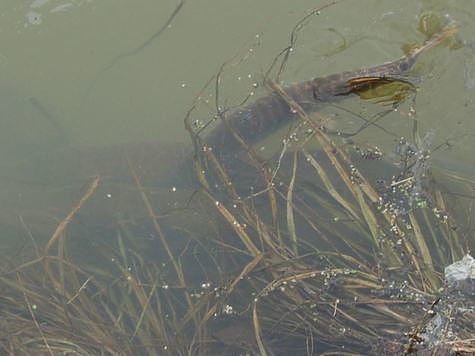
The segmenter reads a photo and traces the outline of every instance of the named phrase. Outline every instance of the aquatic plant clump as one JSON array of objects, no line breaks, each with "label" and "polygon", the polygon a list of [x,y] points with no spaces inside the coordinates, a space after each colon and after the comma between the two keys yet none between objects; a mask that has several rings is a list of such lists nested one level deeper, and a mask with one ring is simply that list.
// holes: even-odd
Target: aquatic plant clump
[{"label": "aquatic plant clump", "polygon": [[[254,326],[257,338],[263,339],[259,350],[294,350],[300,346],[303,353],[310,343],[315,350],[347,350],[375,354],[383,352],[411,351],[422,348],[424,337],[415,343],[412,327],[428,324],[427,307],[440,298],[440,291],[443,286],[443,267],[464,256],[466,239],[458,234],[458,227],[448,212],[446,199],[433,180],[428,167],[410,163],[396,176],[411,183],[404,186],[399,183],[383,189],[371,181],[382,182],[382,177],[370,177],[351,160],[351,154],[341,149],[315,126],[315,138],[326,155],[311,152],[301,145],[297,151],[281,154],[276,162],[267,162],[255,169],[254,190],[243,197],[240,177],[231,179],[211,151],[205,151],[203,159],[208,171],[202,178],[206,185],[206,196],[235,233],[230,236],[220,238],[219,245],[228,247],[230,255],[242,254],[242,271],[235,281],[238,286],[227,292],[224,299],[247,316],[248,324]],[[394,183],[394,167],[383,160],[376,160],[373,165],[387,170]],[[470,328],[460,328],[457,338],[470,339]],[[453,339],[446,338],[447,344]]]},{"label": "aquatic plant clump", "polygon": [[[441,292],[444,285],[443,268],[460,259],[472,244],[448,210],[449,202],[430,172],[430,150],[433,134],[429,132],[416,144],[402,138],[396,150],[400,162],[391,162],[378,155],[369,169],[360,149],[356,152],[330,135],[323,125],[327,120],[320,114],[299,103],[300,96],[267,78],[266,83],[273,96],[278,95],[288,108],[279,103],[276,116],[286,111],[294,115],[297,129],[290,132],[273,160],[264,160],[246,138],[247,133],[217,104],[216,116],[224,122],[220,132],[228,130],[228,137],[241,145],[245,154],[223,154],[213,146],[216,137],[197,134],[188,124],[197,150],[195,165],[205,196],[234,232],[231,236],[221,236],[218,245],[227,247],[232,255],[242,254],[241,271],[224,297],[255,330],[254,348],[261,354],[278,350],[308,352],[409,353],[424,349],[430,352],[440,349],[465,352],[473,348],[468,323],[459,323],[457,337],[440,336],[441,343],[435,346],[420,334],[437,312],[436,304],[447,305]],[[447,314],[441,311],[439,317],[448,324]],[[267,108],[264,114],[273,116]],[[374,172],[384,172],[379,176],[374,176]],[[468,320],[473,320],[473,314],[469,313]]]}]

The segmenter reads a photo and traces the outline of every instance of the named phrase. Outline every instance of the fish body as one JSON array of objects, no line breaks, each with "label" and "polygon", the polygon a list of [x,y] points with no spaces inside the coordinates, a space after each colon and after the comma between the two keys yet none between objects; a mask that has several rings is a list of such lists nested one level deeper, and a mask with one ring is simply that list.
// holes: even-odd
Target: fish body
[{"label": "fish body", "polygon": [[[421,46],[402,58],[376,66],[334,74],[297,83],[283,88],[286,94],[302,107],[303,111],[310,112],[315,111],[318,107],[318,103],[335,101],[346,95],[351,94],[355,88],[353,83],[356,81],[399,77],[411,69],[421,54],[437,45],[456,32],[456,27],[448,27],[445,31],[434,35]],[[259,98],[251,104],[233,112],[227,117],[208,134],[205,140],[206,144],[214,148],[221,154],[235,152],[242,147],[236,138],[235,134],[239,135],[247,144],[254,144],[275,130],[293,120],[297,115],[289,106],[287,102],[280,94],[273,92],[266,96]]]}]

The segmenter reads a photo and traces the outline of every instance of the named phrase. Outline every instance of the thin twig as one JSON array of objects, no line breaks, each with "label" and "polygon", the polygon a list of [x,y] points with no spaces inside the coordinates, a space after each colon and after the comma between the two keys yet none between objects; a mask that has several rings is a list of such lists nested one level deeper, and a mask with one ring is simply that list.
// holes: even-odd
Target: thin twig
[{"label": "thin twig", "polygon": [[81,198],[78,203],[71,211],[58,225],[55,231],[45,247],[45,255],[47,255],[52,245],[60,239],[64,231],[74,218],[75,216],[82,207],[89,199],[94,193],[98,187],[100,182],[101,178],[100,176],[96,176],[91,183],[88,188],[85,194]]},{"label": "thin twig", "polygon": [[46,348],[51,356],[55,356],[38,322],[34,313],[33,308],[28,298],[20,276],[20,273],[17,272],[17,277],[19,284],[21,287],[24,298],[33,321],[37,329],[40,334]]}]

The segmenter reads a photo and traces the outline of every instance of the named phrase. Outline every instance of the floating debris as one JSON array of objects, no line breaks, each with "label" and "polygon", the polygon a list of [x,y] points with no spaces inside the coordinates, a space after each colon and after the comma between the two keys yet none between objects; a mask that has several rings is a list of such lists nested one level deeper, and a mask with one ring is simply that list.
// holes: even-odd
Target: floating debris
[{"label": "floating debris", "polygon": [[469,253],[460,260],[446,267],[444,273],[446,281],[449,286],[456,286],[461,283],[465,282],[472,285],[472,288],[475,288],[475,260]]}]

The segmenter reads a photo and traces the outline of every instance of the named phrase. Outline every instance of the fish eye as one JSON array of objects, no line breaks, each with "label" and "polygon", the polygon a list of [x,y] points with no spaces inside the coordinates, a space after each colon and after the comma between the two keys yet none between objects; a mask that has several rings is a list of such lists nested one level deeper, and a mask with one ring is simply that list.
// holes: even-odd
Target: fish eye
[{"label": "fish eye", "polygon": [[402,61],[404,62],[401,62],[400,66],[400,70],[404,71],[408,70],[409,66],[409,63],[406,61]]}]

